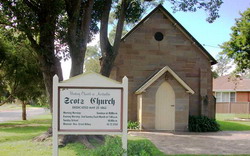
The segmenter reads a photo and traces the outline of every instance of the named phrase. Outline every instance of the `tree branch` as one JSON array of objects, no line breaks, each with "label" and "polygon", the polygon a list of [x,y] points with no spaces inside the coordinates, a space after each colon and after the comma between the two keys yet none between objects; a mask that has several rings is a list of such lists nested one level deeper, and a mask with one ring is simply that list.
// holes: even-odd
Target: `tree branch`
[{"label": "tree branch", "polygon": [[108,24],[109,16],[111,8],[112,0],[106,0],[103,10],[101,18],[100,33],[100,46],[102,54],[103,59],[105,59],[105,58],[107,54],[107,53],[111,53],[112,51],[112,47],[108,39]]},{"label": "tree branch", "polygon": [[117,56],[120,44],[122,33],[123,28],[125,19],[125,12],[127,8],[127,2],[126,0],[122,0],[120,14],[118,20],[114,42],[113,46],[111,46],[109,41],[107,32],[108,30],[108,22],[111,4],[113,2],[110,0],[106,0],[106,1],[101,18],[101,23],[100,38],[100,42],[102,54],[101,63],[101,74],[108,77],[110,75],[116,56]]},{"label": "tree branch", "polygon": [[127,7],[127,3],[126,1],[128,0],[122,0],[120,15],[118,21],[116,29],[116,33],[114,41],[113,50],[114,55],[116,56],[118,53],[119,48],[122,34],[123,29],[124,25],[125,17],[125,12]]},{"label": "tree branch", "polygon": [[23,0],[25,4],[35,12],[38,13],[40,11],[40,7],[39,6],[35,1],[31,0]]},{"label": "tree branch", "polygon": [[19,21],[21,21],[22,24],[24,28],[24,30],[23,30],[31,43],[32,47],[36,49],[39,49],[39,45],[38,44],[33,37],[32,33],[30,32],[32,32],[29,27],[25,24],[23,17],[22,19],[22,15],[13,5],[12,7],[11,3],[6,3],[8,7],[13,13]]},{"label": "tree branch", "polygon": [[[81,1],[79,0],[65,0],[66,7],[66,11],[68,16],[68,24],[69,22],[67,35],[68,41],[68,43],[71,49],[71,44],[72,45],[75,45],[76,32],[78,18],[77,18],[79,14]],[[71,51],[73,50],[69,50]]]},{"label": "tree branch", "polygon": [[[81,32],[80,30],[81,34],[80,32],[80,38],[82,38],[83,43],[81,44],[85,45],[87,44],[89,33],[90,35],[90,31],[91,17],[91,13],[93,8],[94,0],[88,0],[88,2],[86,2],[85,8],[84,6],[82,12],[84,12],[83,18],[81,24],[80,28]],[[85,9],[85,13],[84,11]]]},{"label": "tree branch", "polygon": [[40,48],[37,42],[33,37],[32,33],[26,29],[24,30],[26,31],[24,31],[27,37],[31,43],[32,47],[37,50],[40,49]]},{"label": "tree branch", "polygon": [[9,103],[9,100],[14,96],[10,95],[9,96],[9,97],[0,103],[0,107],[1,106],[7,103],[8,101]]},{"label": "tree branch", "polygon": [[4,26],[8,26],[14,28],[18,28],[14,25],[15,24],[11,22],[6,20],[3,21],[2,19],[0,22],[0,25]]}]

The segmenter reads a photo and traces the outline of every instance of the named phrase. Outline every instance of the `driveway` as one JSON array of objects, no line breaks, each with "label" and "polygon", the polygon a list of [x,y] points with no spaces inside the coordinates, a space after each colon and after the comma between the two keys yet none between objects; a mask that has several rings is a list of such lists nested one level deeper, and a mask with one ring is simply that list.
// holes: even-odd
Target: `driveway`
[{"label": "driveway", "polygon": [[163,152],[167,154],[224,154],[250,154],[250,131],[223,131],[219,132],[203,133],[179,132],[172,133],[166,132],[129,132],[129,135],[136,136],[141,136],[147,138],[153,142],[157,147],[159,149]]},{"label": "driveway", "polygon": [[[0,122],[3,122],[17,120],[22,120],[22,110],[0,110]],[[48,114],[49,112],[49,111],[43,108],[27,108],[26,112],[27,114],[27,120],[29,120],[29,119],[34,117],[38,115]]]}]

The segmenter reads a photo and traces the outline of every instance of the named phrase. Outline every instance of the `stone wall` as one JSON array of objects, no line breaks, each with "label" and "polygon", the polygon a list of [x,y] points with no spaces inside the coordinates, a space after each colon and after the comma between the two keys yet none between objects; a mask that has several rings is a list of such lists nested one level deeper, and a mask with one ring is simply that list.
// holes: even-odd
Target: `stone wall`
[{"label": "stone wall", "polygon": [[[189,110],[189,95],[183,87],[175,80],[173,76],[172,76],[168,73],[166,73],[156,81],[147,89],[145,93],[142,93],[142,121],[142,128],[145,129],[149,130],[151,129],[155,129],[155,105],[156,107],[155,100],[156,102],[155,96],[158,89],[161,84],[165,81],[167,81],[172,87],[175,93],[175,130],[180,131],[187,131],[188,124]],[[167,78],[166,80],[166,76],[167,74]]]},{"label": "stone wall", "polygon": [[[137,120],[137,98],[134,93],[145,80],[148,77],[157,70],[161,69],[165,66],[168,66],[183,80],[195,91],[195,94],[191,95],[189,99],[189,113],[192,115],[200,115],[202,111],[201,102],[201,97],[207,94],[209,99],[209,102],[206,109],[208,116],[214,116],[214,106],[212,103],[212,82],[211,65],[208,57],[191,41],[160,11],[156,11],[146,20],[140,25],[121,42],[119,53],[116,59],[114,68],[110,77],[120,81],[125,74],[129,80],[129,120]],[[154,33],[159,32],[163,33],[164,37],[163,41],[156,41],[154,38]]]}]

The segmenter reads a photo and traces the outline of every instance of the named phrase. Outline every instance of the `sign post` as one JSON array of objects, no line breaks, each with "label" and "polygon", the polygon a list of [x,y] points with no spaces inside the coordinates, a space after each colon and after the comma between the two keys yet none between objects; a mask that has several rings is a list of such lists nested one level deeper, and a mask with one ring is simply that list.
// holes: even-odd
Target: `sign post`
[{"label": "sign post", "polygon": [[127,119],[128,103],[127,99],[128,95],[128,81],[127,77],[124,77],[121,83],[105,77],[99,74],[93,73],[85,74],[77,76],[65,81],[59,82],[57,75],[53,76],[53,156],[58,156],[58,135],[62,134],[65,135],[116,135],[122,135],[122,146],[125,151],[127,150]]}]

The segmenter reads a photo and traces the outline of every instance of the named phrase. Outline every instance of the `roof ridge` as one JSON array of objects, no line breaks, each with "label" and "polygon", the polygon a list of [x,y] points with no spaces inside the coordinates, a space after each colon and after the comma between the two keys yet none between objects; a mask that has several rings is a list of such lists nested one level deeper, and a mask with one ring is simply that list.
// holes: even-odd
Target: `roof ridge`
[{"label": "roof ridge", "polygon": [[211,65],[218,63],[217,62],[213,57],[199,42],[184,28],[170,13],[160,4],[155,8],[151,12],[140,21],[127,33],[122,37],[121,41],[125,41],[126,38],[133,32],[145,21],[153,14],[158,10],[160,10],[166,17],[170,18],[170,21],[174,23],[178,26],[180,31],[185,35],[186,35],[188,39],[192,41],[203,53],[206,57],[207,56],[210,60]]}]

